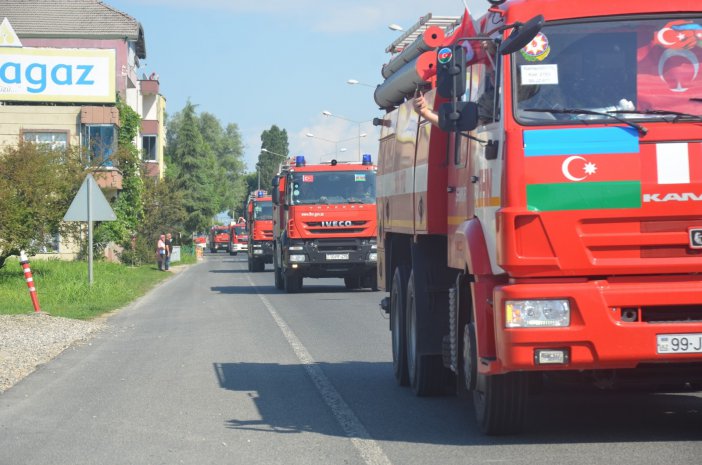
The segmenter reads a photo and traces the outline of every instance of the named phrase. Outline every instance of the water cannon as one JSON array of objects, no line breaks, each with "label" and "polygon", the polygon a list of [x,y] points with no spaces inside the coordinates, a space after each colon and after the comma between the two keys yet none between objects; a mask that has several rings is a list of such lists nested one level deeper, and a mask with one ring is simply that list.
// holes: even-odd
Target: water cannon
[{"label": "water cannon", "polygon": [[297,167],[301,167],[306,165],[306,163],[305,159],[303,155],[297,155],[295,159],[295,166]]},{"label": "water cannon", "polygon": [[362,165],[368,166],[366,165],[372,165],[372,158],[370,153],[365,153],[367,154],[363,154],[362,159]]}]

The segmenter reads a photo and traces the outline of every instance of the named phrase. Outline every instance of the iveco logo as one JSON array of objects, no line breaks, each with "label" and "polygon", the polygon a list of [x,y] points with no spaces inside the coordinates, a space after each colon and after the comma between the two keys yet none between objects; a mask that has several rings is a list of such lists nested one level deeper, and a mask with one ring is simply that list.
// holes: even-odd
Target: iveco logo
[{"label": "iveco logo", "polygon": [[665,202],[674,201],[678,202],[695,201],[702,201],[702,193],[698,194],[693,193],[689,192],[683,193],[669,193],[664,195],[659,193],[651,194],[643,194],[643,202]]},{"label": "iveco logo", "polygon": [[352,226],[352,222],[350,221],[322,221],[321,223],[323,227],[345,227]]}]

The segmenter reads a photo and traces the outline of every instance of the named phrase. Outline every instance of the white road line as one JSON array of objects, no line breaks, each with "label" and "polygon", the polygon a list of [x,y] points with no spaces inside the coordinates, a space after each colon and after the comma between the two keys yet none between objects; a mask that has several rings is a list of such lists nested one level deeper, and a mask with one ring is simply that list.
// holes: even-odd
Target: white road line
[{"label": "white road line", "polygon": [[256,291],[258,296],[285,337],[298,359],[303,365],[314,384],[341,427],[354,446],[359,452],[365,463],[369,465],[392,465],[392,463],[375,440],[374,441],[361,422],[320,368],[302,343],[281,317],[265,296],[261,294],[249,275],[247,275],[247,279]]}]

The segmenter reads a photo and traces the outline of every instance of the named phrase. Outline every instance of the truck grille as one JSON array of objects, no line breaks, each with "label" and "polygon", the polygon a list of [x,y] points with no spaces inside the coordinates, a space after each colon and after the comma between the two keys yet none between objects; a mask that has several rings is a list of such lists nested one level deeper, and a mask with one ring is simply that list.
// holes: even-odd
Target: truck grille
[{"label": "truck grille", "polygon": [[654,324],[677,323],[697,323],[702,322],[702,305],[678,305],[676,306],[653,306],[631,307],[621,307],[620,312],[622,321],[631,322],[637,322]]},{"label": "truck grille", "polygon": [[693,249],[689,247],[689,237],[688,228],[702,226],[702,218],[695,218],[648,221],[634,219],[584,220],[580,225],[580,231],[583,242],[590,253],[591,259],[598,260],[643,259],[670,258],[697,258],[702,257],[702,249]]},{"label": "truck grille", "polygon": [[351,221],[350,225],[334,226],[329,226],[322,222],[308,222],[304,223],[306,230],[311,234],[327,235],[342,234],[356,234],[364,232],[369,226],[369,221]]}]

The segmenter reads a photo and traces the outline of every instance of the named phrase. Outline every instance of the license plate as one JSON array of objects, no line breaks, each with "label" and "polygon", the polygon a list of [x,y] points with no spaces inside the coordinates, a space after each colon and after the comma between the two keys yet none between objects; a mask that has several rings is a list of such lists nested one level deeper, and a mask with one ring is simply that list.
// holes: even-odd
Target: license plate
[{"label": "license plate", "polygon": [[329,260],[348,260],[349,258],[349,254],[347,253],[341,253],[337,254],[326,254],[326,259]]},{"label": "license plate", "polygon": [[255,255],[262,254],[263,254],[263,250],[257,249],[258,250],[254,250],[253,252]]},{"label": "license plate", "polygon": [[687,334],[671,334],[657,335],[657,353],[661,354],[682,353],[702,353],[702,333],[691,333]]}]

